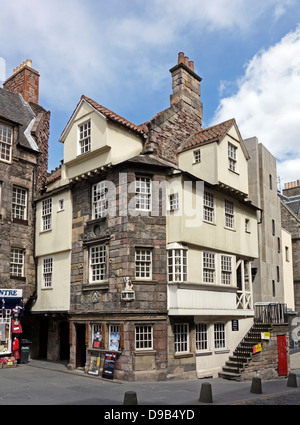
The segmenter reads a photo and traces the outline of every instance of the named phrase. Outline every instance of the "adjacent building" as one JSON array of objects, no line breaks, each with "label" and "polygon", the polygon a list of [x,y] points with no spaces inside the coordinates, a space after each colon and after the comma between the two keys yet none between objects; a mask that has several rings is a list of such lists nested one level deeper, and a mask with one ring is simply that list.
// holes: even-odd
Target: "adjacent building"
[{"label": "adjacent building", "polygon": [[[50,113],[38,104],[39,82],[39,73],[32,68],[30,59],[18,67],[0,90],[0,271],[1,279],[0,286],[2,307],[9,311],[17,305],[22,306],[23,322],[23,329],[25,334],[30,332],[28,312],[36,295],[35,231],[35,218],[34,197],[46,184],[47,174],[49,125]],[[9,345],[6,340],[4,346]]]}]

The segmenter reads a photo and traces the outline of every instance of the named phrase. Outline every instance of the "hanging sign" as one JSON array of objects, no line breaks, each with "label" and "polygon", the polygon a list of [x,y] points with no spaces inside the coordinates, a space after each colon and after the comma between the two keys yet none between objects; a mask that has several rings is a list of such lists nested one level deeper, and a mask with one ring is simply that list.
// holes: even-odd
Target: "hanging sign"
[{"label": "hanging sign", "polygon": [[114,353],[110,352],[105,354],[103,369],[102,377],[105,378],[109,379],[113,379],[115,364],[116,359],[117,355]]},{"label": "hanging sign", "polygon": [[260,344],[253,346],[253,352],[254,354],[262,351],[262,345]]}]

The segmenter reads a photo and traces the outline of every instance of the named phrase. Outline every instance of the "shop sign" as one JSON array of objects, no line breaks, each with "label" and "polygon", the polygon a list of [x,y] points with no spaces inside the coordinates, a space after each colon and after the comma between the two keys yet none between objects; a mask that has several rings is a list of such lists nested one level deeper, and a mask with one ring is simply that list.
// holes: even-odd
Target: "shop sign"
[{"label": "shop sign", "polygon": [[253,352],[254,354],[262,351],[262,345],[260,344],[253,346]]},{"label": "shop sign", "polygon": [[0,297],[11,298],[22,298],[23,294],[22,295],[23,291],[22,289],[0,289]]}]

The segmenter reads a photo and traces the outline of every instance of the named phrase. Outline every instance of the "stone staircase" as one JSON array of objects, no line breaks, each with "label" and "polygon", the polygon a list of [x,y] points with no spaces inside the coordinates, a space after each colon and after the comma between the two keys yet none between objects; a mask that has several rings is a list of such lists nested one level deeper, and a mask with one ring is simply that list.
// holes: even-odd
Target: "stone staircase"
[{"label": "stone staircase", "polygon": [[239,381],[241,378],[241,372],[245,370],[251,360],[253,353],[253,346],[262,343],[261,334],[263,332],[270,332],[272,328],[271,324],[259,323],[255,323],[240,343],[222,369],[222,372],[219,372],[219,377],[224,379],[231,380],[235,380]]}]

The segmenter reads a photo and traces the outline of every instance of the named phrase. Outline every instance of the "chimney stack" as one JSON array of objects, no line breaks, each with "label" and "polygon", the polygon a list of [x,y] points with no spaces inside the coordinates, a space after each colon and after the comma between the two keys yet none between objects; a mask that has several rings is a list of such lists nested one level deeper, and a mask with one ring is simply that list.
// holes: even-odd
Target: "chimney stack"
[{"label": "chimney stack", "polygon": [[39,103],[39,73],[32,68],[32,62],[29,58],[20,65],[13,70],[13,75],[4,82],[3,87],[6,90],[16,94],[21,94],[24,100],[28,102]]},{"label": "chimney stack", "polygon": [[194,113],[198,115],[202,121],[203,115],[203,106],[200,100],[201,89],[200,88],[200,83],[202,79],[195,73],[194,68],[194,62],[189,60],[188,56],[185,56],[183,52],[179,52],[178,57],[178,61],[177,65],[173,67],[170,71],[172,75],[172,83],[173,93],[170,98],[171,106],[177,104],[185,105],[185,106],[189,105],[193,109]]}]

